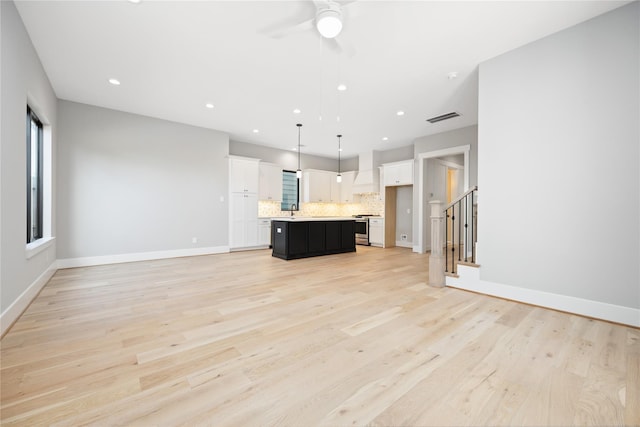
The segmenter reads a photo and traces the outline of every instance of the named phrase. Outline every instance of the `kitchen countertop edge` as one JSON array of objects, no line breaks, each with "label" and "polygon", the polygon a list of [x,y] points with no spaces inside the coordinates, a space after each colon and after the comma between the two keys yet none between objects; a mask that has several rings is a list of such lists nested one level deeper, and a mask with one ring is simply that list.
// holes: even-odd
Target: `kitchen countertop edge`
[{"label": "kitchen countertop edge", "polygon": [[298,222],[326,221],[342,221],[351,220],[353,221],[357,218],[349,217],[297,217],[272,217],[271,219],[274,221]]}]

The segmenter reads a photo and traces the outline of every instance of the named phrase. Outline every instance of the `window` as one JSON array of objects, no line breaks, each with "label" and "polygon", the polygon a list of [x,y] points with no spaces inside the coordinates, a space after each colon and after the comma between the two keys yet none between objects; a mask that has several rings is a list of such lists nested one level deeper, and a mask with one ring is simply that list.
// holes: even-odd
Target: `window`
[{"label": "window", "polygon": [[286,211],[295,211],[299,210],[299,181],[296,176],[296,172],[294,171],[283,170],[282,180],[283,184],[282,189],[282,195],[281,210]]},{"label": "window", "polygon": [[27,137],[26,141],[27,149],[27,222],[27,243],[33,242],[43,237],[43,127],[42,123],[31,109],[27,106]]}]

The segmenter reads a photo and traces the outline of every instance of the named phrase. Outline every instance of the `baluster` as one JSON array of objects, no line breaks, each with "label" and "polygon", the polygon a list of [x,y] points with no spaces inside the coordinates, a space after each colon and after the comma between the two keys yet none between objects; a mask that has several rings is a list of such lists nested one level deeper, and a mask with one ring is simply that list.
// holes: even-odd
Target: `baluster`
[{"label": "baluster", "polygon": [[472,239],[472,263],[476,264],[475,263],[475,242],[476,244],[475,228],[474,223],[475,225],[475,202],[474,204],[475,191],[473,191],[471,200],[472,200],[471,207],[471,225],[472,229],[471,233]]},{"label": "baluster", "polygon": [[458,210],[460,219],[458,225],[459,223],[459,230],[458,237],[459,235],[458,254],[458,261],[461,261],[461,253],[462,247],[461,249],[462,238],[461,240],[462,234],[462,214],[461,210],[462,206],[462,202],[460,200],[458,203]]},{"label": "baluster", "polygon": [[[448,230],[449,214],[449,210],[448,208],[445,212],[445,272],[448,272]],[[432,250],[433,252],[433,247]]]},{"label": "baluster", "polygon": [[452,253],[452,273],[454,274],[456,273],[455,264],[455,205],[451,207],[452,213],[452,247],[451,249]]},{"label": "baluster", "polygon": [[464,252],[465,256],[464,258],[466,263],[468,260],[468,254],[467,247],[469,243],[468,216],[468,199],[469,195],[466,195],[464,199],[465,201],[465,222],[464,226],[465,232],[465,240],[464,238],[465,243],[465,247]]}]

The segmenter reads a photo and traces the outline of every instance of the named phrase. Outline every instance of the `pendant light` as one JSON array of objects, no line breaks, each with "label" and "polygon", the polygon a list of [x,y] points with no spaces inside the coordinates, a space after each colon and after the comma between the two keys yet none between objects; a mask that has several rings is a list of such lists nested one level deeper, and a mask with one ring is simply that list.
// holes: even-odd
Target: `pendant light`
[{"label": "pendant light", "polygon": [[300,129],[302,126],[302,124],[296,124],[296,125],[298,128],[298,168],[296,172],[296,176],[298,179],[302,178],[302,171],[300,167]]},{"label": "pendant light", "polygon": [[341,153],[341,143],[340,138],[343,136],[341,135],[337,135],[338,139],[338,173],[336,177],[337,184],[342,182],[341,169],[340,171]]}]

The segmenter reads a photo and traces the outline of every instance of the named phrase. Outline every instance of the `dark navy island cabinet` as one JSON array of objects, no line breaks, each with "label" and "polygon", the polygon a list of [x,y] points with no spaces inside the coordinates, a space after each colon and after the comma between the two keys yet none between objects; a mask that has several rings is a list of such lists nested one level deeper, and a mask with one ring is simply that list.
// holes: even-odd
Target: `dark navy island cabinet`
[{"label": "dark navy island cabinet", "polygon": [[272,236],[273,256],[287,260],[356,251],[355,242],[355,221],[350,219],[338,219],[322,220],[314,219],[308,220],[296,218],[292,220],[272,220]]}]

